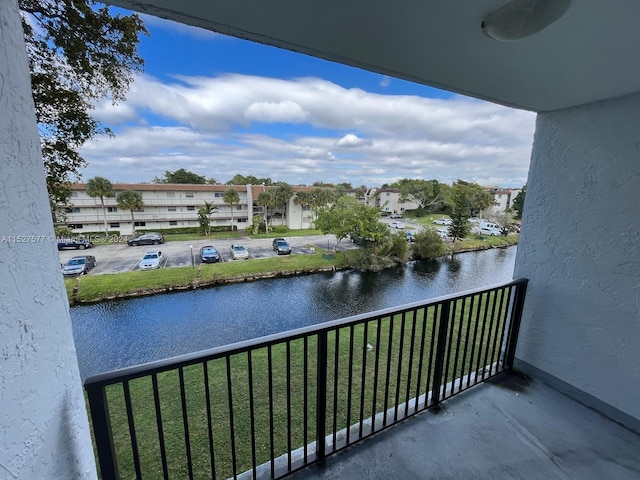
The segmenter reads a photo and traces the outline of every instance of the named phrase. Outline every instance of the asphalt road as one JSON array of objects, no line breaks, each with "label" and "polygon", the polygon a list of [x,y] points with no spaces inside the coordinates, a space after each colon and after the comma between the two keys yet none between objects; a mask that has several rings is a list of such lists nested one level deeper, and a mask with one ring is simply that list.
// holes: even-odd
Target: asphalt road
[{"label": "asphalt road", "polygon": [[[181,266],[190,266],[192,261],[191,253],[193,250],[193,260],[196,265],[200,264],[199,252],[201,247],[207,245],[213,245],[220,253],[223,261],[231,261],[230,248],[232,242],[244,245],[249,251],[250,259],[261,258],[276,256],[272,248],[272,238],[264,239],[251,239],[247,237],[237,239],[180,241],[172,241],[159,245],[130,246],[126,244],[98,245],[85,250],[67,249],[58,252],[61,264],[66,263],[71,257],[79,255],[93,255],[96,259],[96,266],[89,274],[115,273],[138,270],[138,264],[147,251],[161,250],[164,259],[161,263],[161,268],[165,268]],[[335,237],[331,235],[314,235],[316,236],[286,237],[292,248],[292,254],[305,254],[312,253],[305,246],[311,245],[326,249],[335,246]],[[344,239],[338,246],[337,250],[346,250],[358,247],[348,239]]]}]

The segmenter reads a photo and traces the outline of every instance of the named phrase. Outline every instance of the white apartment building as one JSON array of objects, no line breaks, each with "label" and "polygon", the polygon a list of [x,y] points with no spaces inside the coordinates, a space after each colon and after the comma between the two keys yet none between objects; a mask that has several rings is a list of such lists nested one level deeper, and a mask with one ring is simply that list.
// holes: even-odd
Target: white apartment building
[{"label": "white apartment building", "polygon": [[[254,215],[266,216],[263,208],[254,204],[259,193],[274,187],[248,185],[244,186],[175,184],[117,184],[113,185],[115,196],[104,199],[108,227],[110,231],[117,231],[122,235],[130,235],[134,230],[157,230],[198,226],[198,209],[203,206],[206,200],[218,208],[211,216],[211,227],[235,225],[236,229],[243,230],[252,223]],[[89,197],[84,182],[71,185],[70,207],[66,209],[66,218],[64,225],[70,228],[74,233],[85,234],[104,231],[104,218],[100,197]],[[310,228],[313,221],[309,205],[297,205],[292,196],[288,204],[285,217],[282,209],[269,210],[267,214],[271,225],[285,225],[292,229]],[[116,198],[119,193],[128,190],[141,192],[144,206],[141,210],[133,212],[133,222],[131,212],[118,207]],[[237,204],[230,205],[224,202],[224,192],[231,188],[238,192],[240,200]],[[294,193],[301,190],[312,190],[313,187],[293,186]]]},{"label": "white apartment building", "polygon": [[378,208],[382,211],[392,213],[403,213],[407,210],[413,210],[418,208],[419,204],[409,201],[401,201],[401,190],[394,188],[370,188],[365,195],[365,204],[372,207]]},{"label": "white apartment building", "polygon": [[497,213],[506,211],[510,209],[513,205],[515,199],[522,189],[520,188],[507,188],[503,189],[494,187],[490,187],[495,199],[496,204],[492,207],[492,211]]}]

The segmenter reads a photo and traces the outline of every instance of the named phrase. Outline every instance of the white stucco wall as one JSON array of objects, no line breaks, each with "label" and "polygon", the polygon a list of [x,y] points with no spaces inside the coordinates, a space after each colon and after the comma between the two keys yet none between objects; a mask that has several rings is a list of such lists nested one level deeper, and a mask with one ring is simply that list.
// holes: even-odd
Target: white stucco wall
[{"label": "white stucco wall", "polygon": [[530,278],[517,354],[517,358],[640,421],[640,217],[638,210],[640,203],[640,95],[568,110],[538,115],[523,218],[523,229],[517,255],[515,276]]},{"label": "white stucco wall", "polygon": [[16,0],[2,0],[0,4],[0,348],[0,479],[63,479],[96,478],[96,472],[73,340],[65,290],[60,273],[56,247],[52,241],[53,229],[48,203],[20,20]]}]

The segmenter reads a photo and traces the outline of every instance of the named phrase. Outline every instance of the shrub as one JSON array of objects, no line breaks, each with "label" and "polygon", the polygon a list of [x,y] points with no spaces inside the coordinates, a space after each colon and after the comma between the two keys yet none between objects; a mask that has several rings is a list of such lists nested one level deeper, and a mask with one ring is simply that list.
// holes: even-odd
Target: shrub
[{"label": "shrub", "polygon": [[438,233],[430,227],[416,233],[412,249],[412,255],[414,259],[419,260],[434,259],[444,254],[445,250],[444,242]]},{"label": "shrub", "polygon": [[289,228],[285,225],[279,225],[274,227],[273,226],[270,230],[274,233],[279,233],[283,234],[289,232]]}]

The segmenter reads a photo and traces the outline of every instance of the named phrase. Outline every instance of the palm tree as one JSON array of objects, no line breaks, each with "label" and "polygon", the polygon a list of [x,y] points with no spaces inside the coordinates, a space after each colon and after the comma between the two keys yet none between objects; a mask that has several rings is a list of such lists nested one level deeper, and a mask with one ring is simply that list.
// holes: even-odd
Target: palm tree
[{"label": "palm tree", "polygon": [[311,192],[307,191],[297,191],[293,199],[295,205],[301,205],[301,222],[300,227],[303,228],[304,214],[304,206],[310,204],[312,200],[312,196]]},{"label": "palm tree", "polygon": [[233,205],[240,202],[240,200],[238,192],[235,189],[231,188],[225,191],[223,195],[223,201],[230,205],[231,213],[231,230],[233,233],[234,227],[234,218]]},{"label": "palm tree", "polygon": [[200,223],[203,227],[205,235],[208,236],[210,235],[210,217],[214,212],[218,211],[218,207],[214,206],[212,202],[205,201],[203,206],[198,210],[198,214]]},{"label": "palm tree", "polygon": [[264,191],[259,194],[256,200],[256,204],[264,208],[264,212],[265,228],[267,234],[268,232],[268,208],[277,206],[277,200],[275,197],[273,189],[268,191]]},{"label": "palm tree", "polygon": [[274,194],[277,203],[276,206],[283,206],[283,221],[287,222],[286,221],[287,207],[289,200],[294,194],[292,187],[288,183],[282,182],[277,185]]},{"label": "palm tree", "polygon": [[108,239],[108,230],[106,213],[104,201],[104,197],[113,197],[114,193],[112,183],[106,178],[97,176],[88,180],[87,185],[87,193],[91,198],[100,197],[102,207],[104,222],[105,234],[105,238]]},{"label": "palm tree", "polygon": [[131,212],[132,224],[132,230],[135,235],[135,229],[134,210],[141,210],[144,206],[142,194],[136,191],[130,190],[125,190],[117,195],[117,199],[118,207],[124,210],[128,210]]}]

